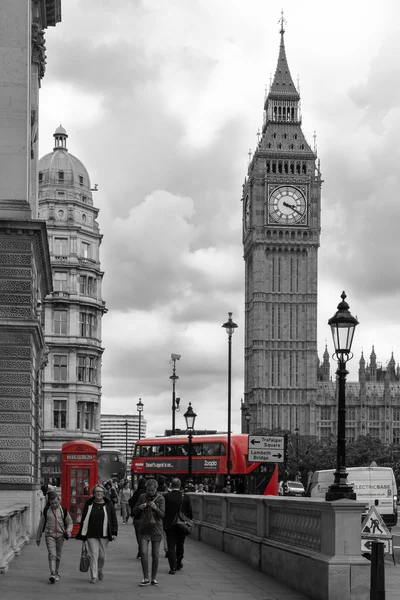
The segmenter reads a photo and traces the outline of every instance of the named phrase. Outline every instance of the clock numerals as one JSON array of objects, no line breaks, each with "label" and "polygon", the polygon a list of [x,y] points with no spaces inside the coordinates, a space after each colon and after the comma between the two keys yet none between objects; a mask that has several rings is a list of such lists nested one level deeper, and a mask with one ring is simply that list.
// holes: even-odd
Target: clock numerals
[{"label": "clock numerals", "polygon": [[306,201],[304,196],[300,190],[291,186],[283,186],[276,189],[271,193],[269,201],[269,222],[286,225],[293,225],[304,221],[306,213]]}]

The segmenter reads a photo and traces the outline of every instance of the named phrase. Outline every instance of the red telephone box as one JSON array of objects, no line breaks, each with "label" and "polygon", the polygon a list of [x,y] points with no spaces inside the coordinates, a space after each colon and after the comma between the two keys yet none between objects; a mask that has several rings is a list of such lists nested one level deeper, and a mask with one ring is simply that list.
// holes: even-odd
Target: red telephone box
[{"label": "red telephone box", "polygon": [[61,471],[62,475],[61,498],[62,505],[68,509],[73,521],[73,526],[72,535],[75,536],[79,529],[83,511],[84,505],[87,499],[91,497],[91,491],[93,487],[98,481],[98,474],[97,447],[94,443],[86,441],[76,440],[62,444],[62,460]]}]

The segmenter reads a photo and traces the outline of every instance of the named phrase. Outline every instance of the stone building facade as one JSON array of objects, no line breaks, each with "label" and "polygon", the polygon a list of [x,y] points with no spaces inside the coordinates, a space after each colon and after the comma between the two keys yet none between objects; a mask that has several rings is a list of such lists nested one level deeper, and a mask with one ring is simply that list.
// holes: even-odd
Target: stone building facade
[{"label": "stone building facade", "polygon": [[39,199],[39,217],[46,221],[48,234],[53,282],[53,292],[44,299],[44,311],[45,339],[48,350],[48,359],[43,378],[44,421],[42,434],[43,448],[60,448],[65,441],[82,438],[101,446],[100,421],[101,399],[102,317],[106,310],[102,295],[102,274],[100,262],[100,246],[102,239],[97,220],[99,211],[93,204],[93,193],[88,172],[82,162],[68,151],[66,130],[61,126],[54,131],[54,150],[41,158],[38,165]]},{"label": "stone building facade", "polygon": [[[301,127],[300,96],[291,77],[285,52],[283,19],[279,53],[275,75],[264,103],[264,123],[257,147],[251,159],[243,188],[243,240],[245,267],[245,386],[242,407],[242,431],[254,432],[258,428],[278,428],[294,432],[297,426],[300,435],[314,435],[321,439],[337,433],[337,403],[336,362],[332,373],[329,354],[326,347],[321,363],[317,355],[317,308],[318,250],[320,243],[320,224],[321,172],[315,149],[311,149],[304,136]],[[349,441],[368,434],[387,443],[400,443],[400,370],[392,356],[385,368],[381,366],[373,348],[368,362],[360,356],[358,382],[346,382],[346,437]]]},{"label": "stone building facade", "polygon": [[39,90],[46,63],[44,39],[44,29],[61,21],[61,0],[3,0],[0,4],[0,131],[0,509],[20,505],[28,507],[28,535],[34,531],[39,515],[39,456],[42,416],[41,394],[42,390],[42,374],[46,359],[43,325],[44,321],[43,305],[45,298],[53,289],[45,222],[37,220],[37,159]]},{"label": "stone building facade", "polygon": [[245,267],[245,383],[243,408],[250,411],[250,431],[260,427],[294,429],[298,426],[301,434],[316,434],[315,404],[317,391],[317,258],[320,241],[320,201],[322,180],[316,153],[309,145],[302,131],[300,96],[291,77],[285,51],[283,21],[277,69],[264,103],[264,121],[258,145],[250,162],[243,188],[243,240]]},{"label": "stone building facade", "polygon": [[[362,353],[359,361],[358,382],[346,382],[346,439],[351,442],[363,434],[382,440],[385,444],[400,443],[400,369],[394,360],[393,353],[385,368],[378,360],[373,347],[367,363]],[[323,359],[318,368],[318,385],[315,411],[316,417],[316,433],[319,438],[325,438],[336,434],[337,428],[337,389],[336,382],[331,380],[329,355],[326,348]]]}]

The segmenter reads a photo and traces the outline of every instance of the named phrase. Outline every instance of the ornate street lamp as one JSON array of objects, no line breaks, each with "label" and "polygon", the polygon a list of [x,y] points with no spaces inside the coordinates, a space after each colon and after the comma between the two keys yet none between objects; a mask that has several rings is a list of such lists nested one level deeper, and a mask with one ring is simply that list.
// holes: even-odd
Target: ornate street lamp
[{"label": "ornate street lamp", "polygon": [[[172,381],[172,435],[175,435],[176,431],[175,420],[175,414],[177,410],[177,404],[175,396],[175,388],[176,380],[180,379],[176,374],[176,361],[181,359],[181,355],[172,353],[171,355],[171,359],[173,363],[173,374],[169,377]],[[178,405],[179,408],[179,402]]]},{"label": "ornate street lamp", "polygon": [[248,435],[250,432],[250,427],[251,415],[249,410],[247,408],[247,410],[245,414],[245,419],[246,423],[247,433]]},{"label": "ornate street lamp", "polygon": [[139,434],[138,438],[140,441],[141,437],[141,417],[144,407],[140,397],[139,400],[139,401],[136,406],[137,406],[137,410],[139,414]]},{"label": "ornate street lamp", "polygon": [[228,313],[229,320],[221,326],[225,329],[228,335],[228,415],[227,450],[227,485],[230,485],[231,463],[231,365],[232,357],[231,359],[232,351],[231,349],[232,345],[232,336],[235,329],[239,326],[232,321],[232,312]]},{"label": "ornate street lamp", "polygon": [[188,435],[188,440],[189,444],[188,451],[188,481],[190,482],[192,478],[192,440],[194,429],[195,422],[197,415],[193,410],[191,403],[189,402],[188,408],[184,416],[186,423],[186,428]]},{"label": "ornate street lamp", "polygon": [[347,478],[348,474],[345,464],[345,448],[346,444],[345,437],[346,413],[345,400],[345,395],[346,377],[348,373],[346,369],[346,364],[353,356],[351,349],[355,328],[359,323],[357,319],[351,315],[348,303],[345,301],[346,295],[344,291],[341,296],[342,300],[339,304],[337,312],[328,322],[331,328],[335,350],[333,357],[338,361],[338,368],[336,372],[338,380],[338,419],[337,442],[337,464],[334,476],[334,483],[330,486],[326,495],[326,500],[331,501],[345,498],[350,499],[356,499],[356,495],[353,490],[353,487],[347,483]]}]

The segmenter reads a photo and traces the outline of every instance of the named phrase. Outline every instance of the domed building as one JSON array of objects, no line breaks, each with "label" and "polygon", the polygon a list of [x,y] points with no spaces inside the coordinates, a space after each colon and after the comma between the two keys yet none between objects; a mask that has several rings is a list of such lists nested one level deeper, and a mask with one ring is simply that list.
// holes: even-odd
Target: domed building
[{"label": "domed building", "polygon": [[49,350],[48,361],[43,378],[43,448],[59,449],[65,441],[82,438],[100,445],[101,371],[102,346],[101,321],[106,309],[102,296],[102,274],[99,251],[102,238],[97,221],[99,210],[93,206],[93,197],[89,174],[81,161],[67,151],[67,132],[61,125],[54,133],[55,142],[53,151],[40,159],[38,165],[39,189],[39,218],[46,221],[50,252],[54,291],[44,301],[45,340]]}]

